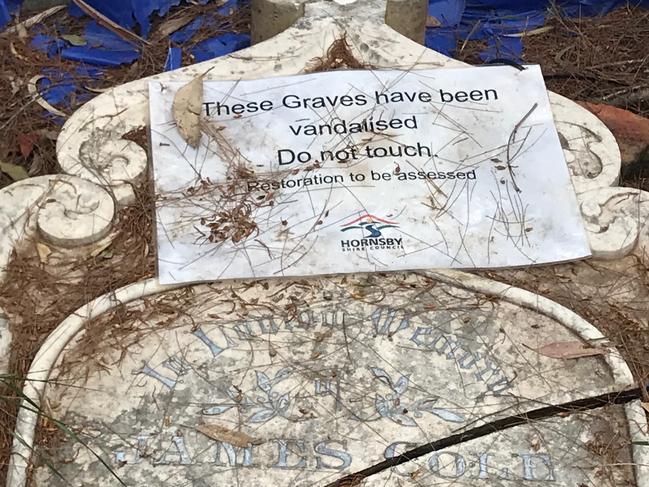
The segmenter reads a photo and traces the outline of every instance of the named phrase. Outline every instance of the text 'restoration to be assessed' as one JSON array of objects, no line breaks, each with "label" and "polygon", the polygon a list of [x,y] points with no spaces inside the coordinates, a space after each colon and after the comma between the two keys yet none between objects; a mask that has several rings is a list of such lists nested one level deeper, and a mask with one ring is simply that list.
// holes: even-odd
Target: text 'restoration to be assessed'
[{"label": "text 'restoration to be assessed'", "polygon": [[151,137],[156,195],[159,276],[162,284],[228,278],[288,276],[432,268],[495,268],[565,261],[589,256],[589,248],[571,181],[553,120],[545,85],[538,65],[523,70],[495,67],[412,71],[344,71],[245,81],[204,81],[199,125],[202,134],[198,148],[191,148],[181,137],[172,114],[174,96],[187,82],[150,82]]}]

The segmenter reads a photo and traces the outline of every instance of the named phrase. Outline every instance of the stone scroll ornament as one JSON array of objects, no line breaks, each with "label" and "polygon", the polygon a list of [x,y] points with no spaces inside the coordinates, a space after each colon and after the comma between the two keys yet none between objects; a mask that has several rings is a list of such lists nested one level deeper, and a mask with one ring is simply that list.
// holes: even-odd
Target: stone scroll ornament
[{"label": "stone scroll ornament", "polygon": [[[26,399],[17,422],[6,487],[74,485],[190,485],[196,487],[216,485],[331,485],[354,472],[364,472],[357,485],[649,486],[646,419],[638,401],[567,414],[560,408],[543,418],[434,451],[417,448],[473,428],[535,410],[616,393],[635,387],[628,367],[594,327],[569,310],[545,298],[511,286],[457,271],[194,285],[175,290],[150,280],[132,284],[88,303],[64,320],[43,344],[30,369],[24,389]],[[110,239],[115,210],[133,203],[133,188],[144,181],[147,168],[147,150],[122,136],[147,125],[149,80],[186,81],[204,74],[206,79],[248,79],[305,72],[335,40],[345,37],[355,58],[378,69],[462,68],[463,64],[420,46],[426,2],[412,0],[313,2],[253,1],[253,37],[262,42],[245,51],[116,87],[86,104],[68,120],[57,143],[58,160],[65,174],[32,179],[0,189],[0,280],[13,251],[33,242],[88,251]],[[620,169],[620,154],[611,133],[591,114],[565,98],[550,93],[553,112],[595,257],[613,260],[629,254],[647,255],[649,194],[616,185]],[[38,416],[33,406],[45,407],[74,434],[65,436],[53,453],[36,444]],[[102,349],[89,354],[83,338],[90,327],[100,334],[115,329],[113,309],[126,306],[133,322],[123,324]],[[568,360],[540,353],[554,343],[576,343],[598,352]],[[1,318],[0,342],[6,354],[11,344],[6,320]],[[384,462],[412,450],[420,453],[395,467]],[[161,316],[162,305],[172,303],[179,311],[171,318]]]}]

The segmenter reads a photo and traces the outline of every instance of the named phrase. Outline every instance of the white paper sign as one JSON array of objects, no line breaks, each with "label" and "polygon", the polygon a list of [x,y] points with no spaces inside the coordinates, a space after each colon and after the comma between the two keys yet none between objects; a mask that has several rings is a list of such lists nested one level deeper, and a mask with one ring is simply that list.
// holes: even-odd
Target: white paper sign
[{"label": "white paper sign", "polygon": [[432,268],[488,268],[531,265],[578,259],[590,254],[575,194],[554,124],[543,79],[538,65],[519,71],[513,67],[492,67],[415,71],[343,71],[246,81],[205,81],[201,124],[203,135],[199,149],[189,148],[179,133],[171,111],[175,93],[188,82],[150,82],[151,143],[157,199],[157,235],[160,282],[170,283],[233,278],[285,276]]}]

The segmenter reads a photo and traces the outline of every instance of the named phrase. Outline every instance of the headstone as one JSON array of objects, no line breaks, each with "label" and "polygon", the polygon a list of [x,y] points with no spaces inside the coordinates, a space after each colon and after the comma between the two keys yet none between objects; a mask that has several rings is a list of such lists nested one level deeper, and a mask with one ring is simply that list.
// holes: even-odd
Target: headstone
[{"label": "headstone", "polygon": [[[482,424],[552,404],[559,404],[621,388],[602,354],[569,360],[551,355],[567,343],[580,343],[582,336],[546,316],[460,288],[442,284],[424,275],[391,274],[356,278],[330,278],[326,280],[202,286],[162,294],[151,300],[132,302],[118,313],[126,318],[117,325],[111,314],[93,323],[62,354],[46,391],[52,414],[76,433],[62,440],[49,461],[56,466],[56,474],[45,464],[36,470],[37,485],[118,485],[117,476],[127,485],[277,485],[324,485],[415,447]],[[587,416],[558,418],[492,435],[457,449],[443,450],[425,460],[427,477],[440,481],[480,479],[487,485],[537,485],[541,480],[568,487],[587,481],[604,461],[598,451],[588,452],[584,445],[593,427]],[[575,469],[565,458],[572,449],[583,462]],[[627,467],[611,468],[616,476],[631,476]]]},{"label": "headstone", "polygon": [[[43,343],[26,377],[6,487],[74,485],[192,485],[350,485],[341,478],[366,469],[363,485],[580,486],[649,485],[647,421],[639,400],[623,406],[600,407],[592,398],[633,388],[633,375],[617,350],[587,321],[547,297],[462,271],[439,271],[434,273],[382,274],[288,280],[245,281],[166,288],[154,279],[137,282],[95,299],[70,314]],[[147,172],[147,148],[127,138],[148,126],[148,83],[185,82],[207,72],[206,80],[230,80],[292,75],[308,69],[342,41],[357,66],[411,70],[464,66],[401,36],[383,23],[396,26],[394,6],[418,3],[414,0],[386,0],[320,2],[261,0],[254,4],[296,9],[292,28],[272,26],[273,38],[240,53],[115,87],[82,107],[67,121],[56,148],[63,174],[20,182],[0,190],[0,221],[0,279],[11,256],[30,242],[72,247],[62,269],[73,267],[75,255],[98,255],[110,240],[116,207],[132,204]],[[561,284],[574,286],[573,275],[589,282],[575,295],[583,302],[621,303],[632,287],[617,270],[648,250],[649,198],[640,190],[616,187],[621,159],[614,138],[597,118],[563,97],[550,93],[550,102],[594,256],[612,260],[609,269],[592,264],[562,266]],[[543,418],[434,451],[426,450],[435,441],[540,408],[549,408]],[[586,265],[615,282],[606,296],[583,270]],[[421,454],[394,468],[382,461],[424,445]],[[499,277],[529,285],[538,273],[523,269]],[[566,415],[560,405],[584,398],[590,409]],[[646,311],[646,298],[633,302],[636,313]],[[558,283],[542,277],[537,290]],[[575,304],[567,302],[591,318],[592,310]]]}]

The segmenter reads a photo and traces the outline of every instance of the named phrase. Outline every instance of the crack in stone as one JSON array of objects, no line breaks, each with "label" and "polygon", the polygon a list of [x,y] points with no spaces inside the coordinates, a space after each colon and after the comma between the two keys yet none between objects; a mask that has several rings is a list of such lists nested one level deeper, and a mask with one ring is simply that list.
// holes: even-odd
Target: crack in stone
[{"label": "crack in stone", "polygon": [[547,406],[504,418],[425,444],[401,454],[373,465],[357,472],[352,473],[324,486],[327,487],[347,487],[358,486],[362,480],[394,467],[407,463],[428,454],[480,438],[518,426],[539,421],[568,413],[577,413],[592,410],[611,405],[623,405],[642,398],[644,391],[639,388],[632,388],[567,402],[556,405]]}]

